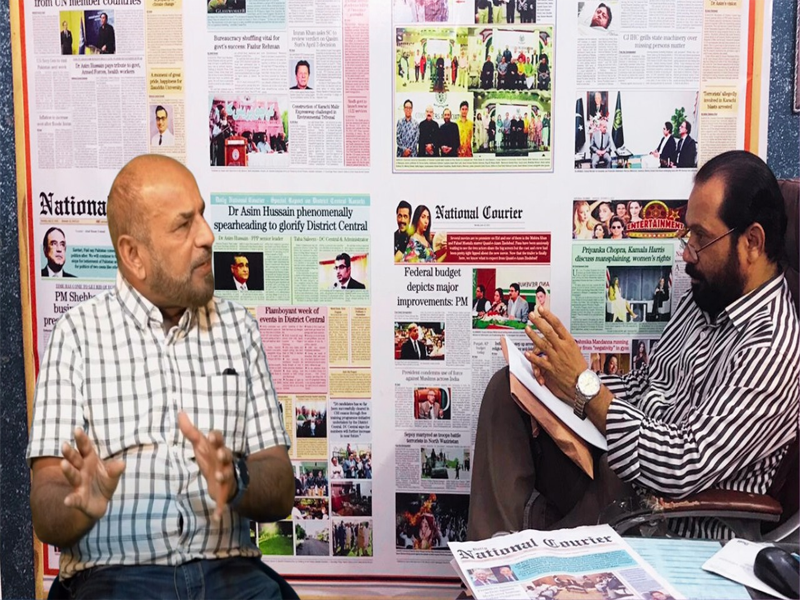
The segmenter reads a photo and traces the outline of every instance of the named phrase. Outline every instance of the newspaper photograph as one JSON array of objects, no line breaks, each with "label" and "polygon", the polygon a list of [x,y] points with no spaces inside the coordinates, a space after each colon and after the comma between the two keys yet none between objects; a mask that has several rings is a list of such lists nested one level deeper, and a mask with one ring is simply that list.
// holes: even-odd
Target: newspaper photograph
[{"label": "newspaper photograph", "polygon": [[476,600],[503,598],[549,599],[580,598],[584,600],[605,600],[613,598],[623,598],[641,600],[676,600],[684,597],[646,563],[608,524],[551,531],[528,530],[477,542],[452,542],[448,545],[455,558],[451,563]]},{"label": "newspaper photograph", "polygon": [[394,89],[395,152],[394,167],[396,172],[445,171],[463,170],[496,171],[522,170],[551,171],[553,162],[552,150],[554,46],[554,28],[552,20],[523,19],[517,26],[512,19],[504,28],[487,24],[480,27],[397,27],[395,39]]},{"label": "newspaper photograph", "polygon": [[644,238],[661,239],[679,236],[685,228],[686,200],[665,200],[649,199],[645,200],[616,198],[584,198],[573,201],[572,218],[572,239],[577,240],[623,240],[627,238]]},{"label": "newspaper photograph", "polygon": [[571,332],[578,334],[659,334],[671,317],[673,307],[680,297],[674,288],[685,289],[688,285],[672,272],[677,256],[675,241],[629,240],[624,244],[587,242],[573,243],[573,266],[571,322]]}]

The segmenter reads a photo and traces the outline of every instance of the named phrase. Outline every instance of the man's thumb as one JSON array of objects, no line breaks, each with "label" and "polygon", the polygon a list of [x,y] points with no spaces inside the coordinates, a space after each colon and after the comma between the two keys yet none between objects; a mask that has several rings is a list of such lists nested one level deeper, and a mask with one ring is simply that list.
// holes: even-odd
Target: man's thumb
[{"label": "man's thumb", "polygon": [[125,462],[121,460],[114,460],[106,464],[106,470],[109,477],[113,480],[118,480],[124,471],[126,466]]}]

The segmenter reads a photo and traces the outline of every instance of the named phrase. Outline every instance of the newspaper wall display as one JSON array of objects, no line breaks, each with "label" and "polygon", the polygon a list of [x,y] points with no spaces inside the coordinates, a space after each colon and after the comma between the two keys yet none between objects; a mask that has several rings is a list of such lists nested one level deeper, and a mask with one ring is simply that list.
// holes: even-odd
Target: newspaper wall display
[{"label": "newspaper wall display", "polygon": [[533,600],[599,594],[607,598],[621,597],[648,600],[656,598],[684,598],[681,594],[659,575],[608,525],[546,531],[528,530],[477,542],[451,544],[454,566],[476,600],[486,600],[496,598],[528,598]]},{"label": "newspaper wall display", "polygon": [[[145,153],[163,154],[185,163],[196,178],[214,236],[215,294],[244,305],[257,321],[291,445],[297,497],[290,519],[252,525],[252,538],[268,563],[287,576],[339,580],[358,577],[453,578],[446,548],[466,538],[479,409],[486,385],[504,361],[500,340],[505,335],[522,351],[530,349],[528,315],[548,306],[576,335],[588,366],[597,372],[627,373],[646,364],[688,283],[677,237],[687,228],[687,203],[694,167],[668,163],[683,121],[689,121],[698,164],[726,148],[743,148],[748,115],[748,37],[755,38],[747,2],[736,0],[589,1],[509,0],[395,0],[370,10],[367,0],[329,0],[309,3],[257,0],[17,0],[22,17],[24,125],[28,165],[26,238],[37,366],[57,319],[70,308],[115,284],[116,258],[108,232],[106,202],[113,178],[126,161]],[[645,177],[576,176],[574,170],[593,169],[592,138],[606,118],[611,168],[652,171]],[[47,548],[47,574],[56,574],[57,551]]]}]

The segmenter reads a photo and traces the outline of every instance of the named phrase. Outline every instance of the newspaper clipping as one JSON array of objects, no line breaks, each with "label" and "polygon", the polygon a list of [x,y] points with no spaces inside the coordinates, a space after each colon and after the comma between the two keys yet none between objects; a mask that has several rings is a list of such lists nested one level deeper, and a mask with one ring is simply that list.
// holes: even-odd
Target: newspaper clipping
[{"label": "newspaper clipping", "polygon": [[528,530],[477,542],[451,544],[454,567],[477,600],[508,598],[525,598],[533,600],[544,600],[558,597],[601,598],[630,598],[638,600],[663,600],[684,598],[668,582],[661,577],[608,525],[547,531]]}]

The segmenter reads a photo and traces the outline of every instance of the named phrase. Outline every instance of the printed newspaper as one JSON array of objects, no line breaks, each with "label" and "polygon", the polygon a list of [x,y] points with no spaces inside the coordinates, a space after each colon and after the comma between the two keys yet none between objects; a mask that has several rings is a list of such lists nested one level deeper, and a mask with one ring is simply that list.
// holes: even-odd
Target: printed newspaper
[{"label": "printed newspaper", "polygon": [[476,599],[509,598],[549,599],[556,598],[624,598],[649,600],[684,598],[677,590],[661,577],[608,525],[549,531],[528,530],[477,542],[451,542],[449,546],[455,558],[451,563]]}]

